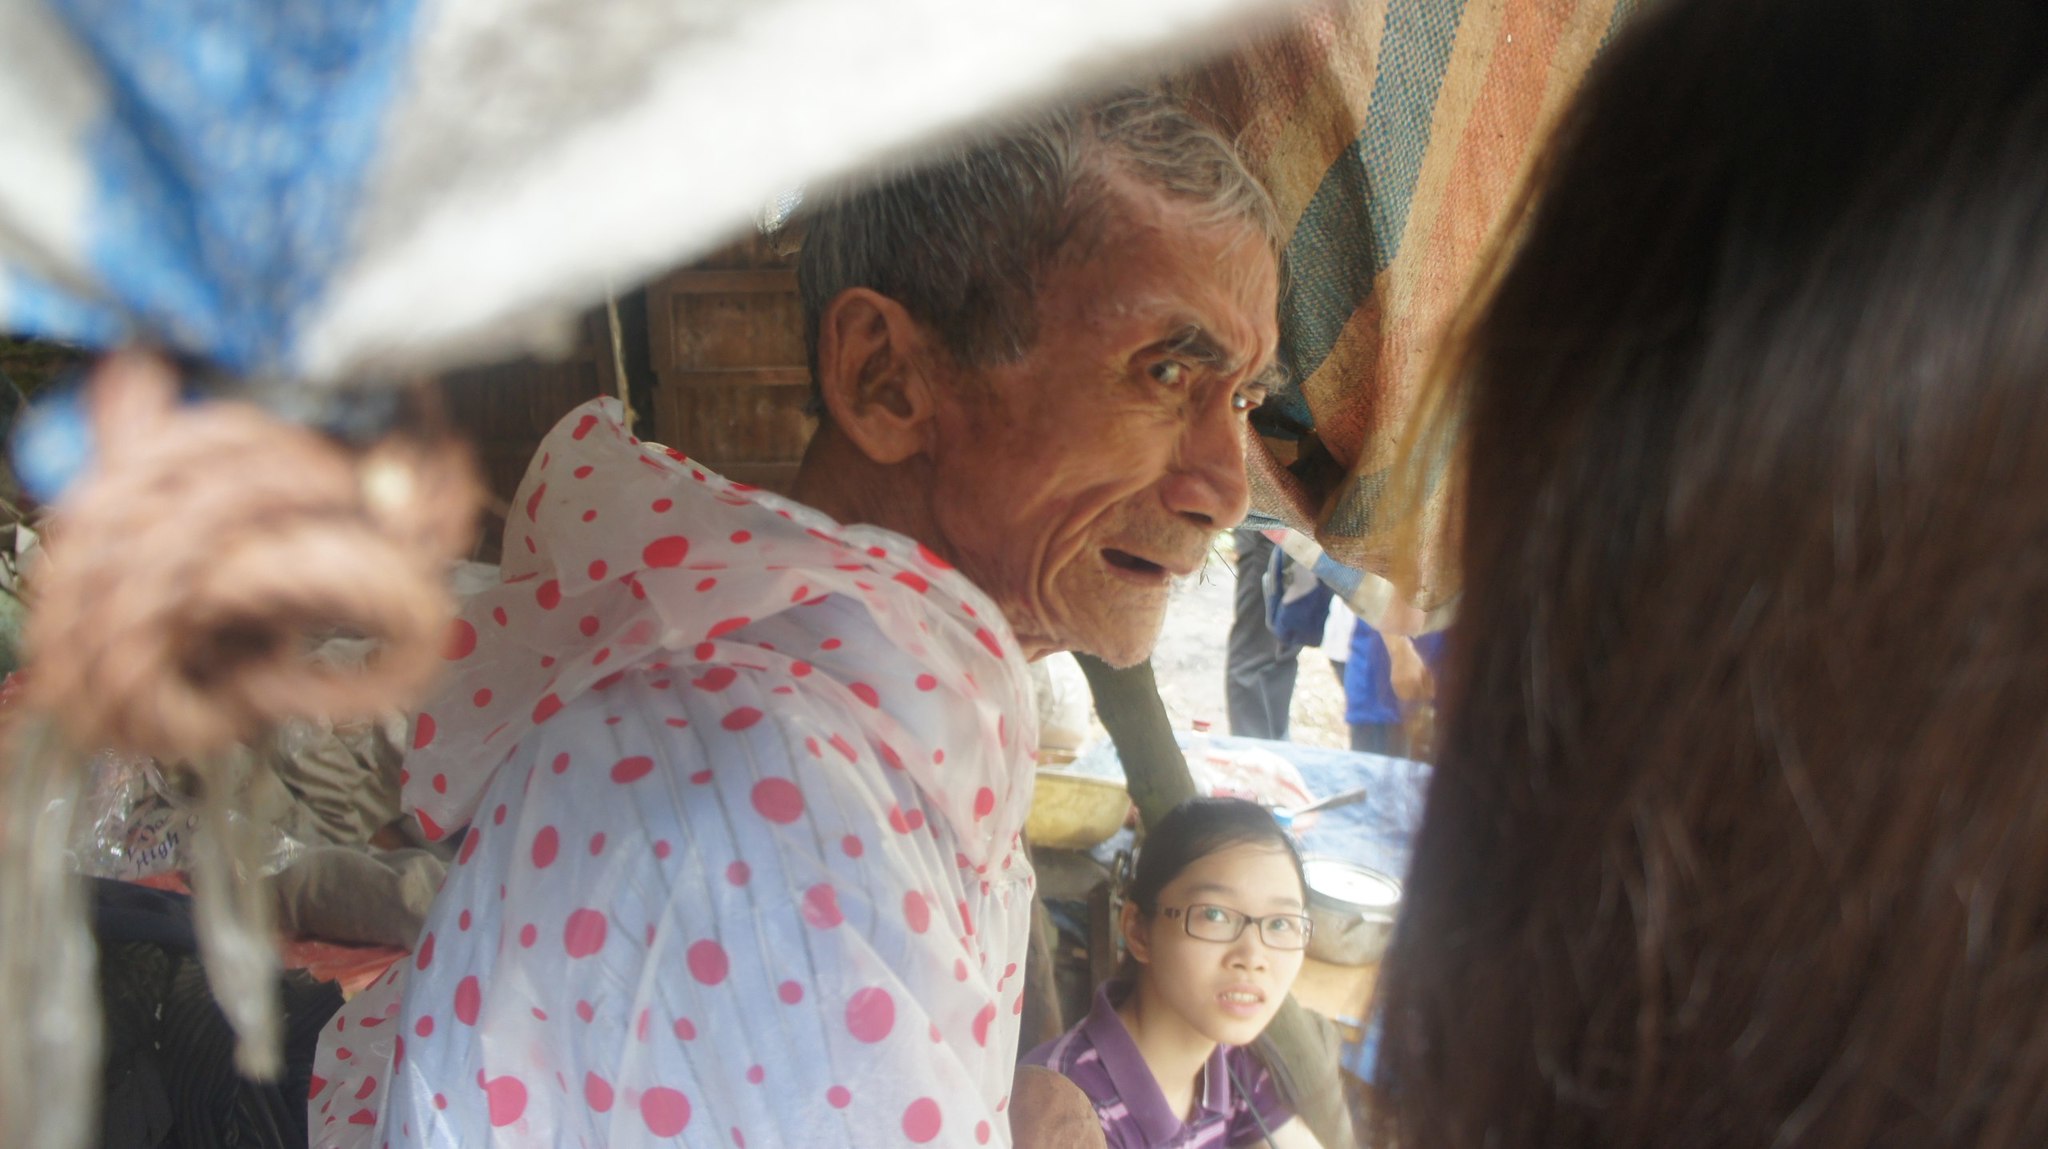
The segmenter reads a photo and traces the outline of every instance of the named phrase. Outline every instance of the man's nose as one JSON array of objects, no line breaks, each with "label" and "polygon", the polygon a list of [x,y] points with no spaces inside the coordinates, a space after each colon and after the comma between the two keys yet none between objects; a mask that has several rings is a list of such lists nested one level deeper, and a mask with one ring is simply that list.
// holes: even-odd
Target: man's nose
[{"label": "man's nose", "polygon": [[1245,464],[1250,428],[1227,403],[1201,413],[1182,429],[1181,440],[1165,489],[1168,509],[1206,530],[1217,530],[1237,526],[1249,509],[1249,491]]}]

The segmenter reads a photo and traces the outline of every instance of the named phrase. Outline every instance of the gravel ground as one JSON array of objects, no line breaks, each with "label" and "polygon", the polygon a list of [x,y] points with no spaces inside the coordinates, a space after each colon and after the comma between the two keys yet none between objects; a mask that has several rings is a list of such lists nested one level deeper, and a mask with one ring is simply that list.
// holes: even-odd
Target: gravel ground
[{"label": "gravel ground", "polygon": [[[1228,733],[1224,665],[1233,610],[1233,550],[1229,532],[1219,535],[1204,568],[1176,588],[1161,638],[1152,660],[1163,701],[1176,729],[1186,729],[1195,719],[1207,719],[1215,732]],[[1323,650],[1312,647],[1302,651],[1290,716],[1290,740],[1312,745],[1341,749],[1349,747],[1349,731],[1343,721],[1343,691]]]}]

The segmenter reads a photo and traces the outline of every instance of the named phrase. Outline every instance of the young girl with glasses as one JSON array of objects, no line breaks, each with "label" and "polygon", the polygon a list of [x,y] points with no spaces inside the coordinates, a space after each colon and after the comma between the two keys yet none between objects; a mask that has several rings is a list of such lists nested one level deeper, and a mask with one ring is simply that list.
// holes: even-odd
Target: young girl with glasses
[{"label": "young girl with glasses", "polygon": [[1090,1015],[1067,1033],[1025,1056],[1024,1063],[1046,1066],[1068,1076],[1090,1096],[1110,1149],[1202,1149],[1264,1145],[1280,1149],[1318,1149],[1319,1143],[1281,1098],[1273,1078],[1245,1047],[1274,1017],[1300,970],[1310,930],[1301,862],[1290,837],[1266,808],[1239,799],[1193,798],[1176,807],[1149,832],[1120,916],[1127,952],[1118,978],[1098,989]]}]

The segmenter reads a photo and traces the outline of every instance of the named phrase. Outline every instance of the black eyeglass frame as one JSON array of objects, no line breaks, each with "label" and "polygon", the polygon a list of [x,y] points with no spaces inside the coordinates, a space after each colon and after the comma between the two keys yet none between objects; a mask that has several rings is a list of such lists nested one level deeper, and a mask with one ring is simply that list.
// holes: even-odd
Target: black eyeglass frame
[{"label": "black eyeglass frame", "polygon": [[[1184,930],[1192,939],[1219,944],[1234,944],[1249,924],[1257,922],[1260,939],[1269,949],[1285,952],[1298,952],[1306,949],[1313,931],[1313,922],[1307,915],[1282,913],[1259,917],[1214,903],[1191,903],[1185,906],[1161,907],[1161,913],[1169,919],[1178,918],[1182,920]],[[1229,915],[1235,924],[1228,938],[1203,936],[1194,932],[1195,910],[1214,909]],[[1268,932],[1267,923],[1282,919],[1298,927],[1298,945],[1276,943]]]}]

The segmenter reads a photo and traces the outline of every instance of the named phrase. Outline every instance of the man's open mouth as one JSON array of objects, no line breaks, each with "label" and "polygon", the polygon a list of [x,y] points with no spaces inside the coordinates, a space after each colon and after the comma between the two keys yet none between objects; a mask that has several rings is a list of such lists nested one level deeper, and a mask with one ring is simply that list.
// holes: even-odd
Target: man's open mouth
[{"label": "man's open mouth", "polygon": [[1171,577],[1169,572],[1164,566],[1128,552],[1113,548],[1106,548],[1101,552],[1106,563],[1115,568],[1148,579],[1165,580]]}]

